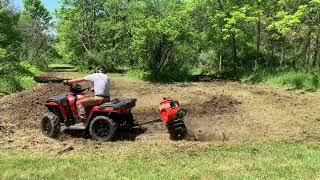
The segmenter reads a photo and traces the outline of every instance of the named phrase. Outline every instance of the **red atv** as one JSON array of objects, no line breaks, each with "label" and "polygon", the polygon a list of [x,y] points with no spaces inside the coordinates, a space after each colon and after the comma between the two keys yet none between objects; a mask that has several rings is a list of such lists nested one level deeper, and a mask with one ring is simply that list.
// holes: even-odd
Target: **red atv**
[{"label": "red atv", "polygon": [[83,99],[85,95],[84,91],[87,90],[78,85],[71,85],[70,88],[70,93],[52,97],[47,100],[46,105],[49,111],[41,120],[41,126],[42,132],[45,136],[53,138],[57,138],[63,125],[66,129],[75,130],[81,130],[90,133],[93,139],[100,141],[109,141],[113,139],[117,130],[120,129],[129,129],[134,126],[134,122],[131,110],[136,104],[136,99],[119,99],[113,100],[109,102],[104,103],[98,106],[89,107],[85,110],[88,116],[85,128],[72,125],[76,124],[76,120],[78,116],[78,111],[76,105],[76,101]]}]

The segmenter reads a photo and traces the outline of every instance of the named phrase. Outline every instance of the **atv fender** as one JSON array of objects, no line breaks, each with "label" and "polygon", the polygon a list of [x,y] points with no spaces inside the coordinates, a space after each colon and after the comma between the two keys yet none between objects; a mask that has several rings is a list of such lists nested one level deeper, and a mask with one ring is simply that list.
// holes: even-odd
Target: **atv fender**
[{"label": "atv fender", "polygon": [[59,106],[59,104],[55,102],[47,102],[46,104],[47,108],[49,106]]},{"label": "atv fender", "polygon": [[67,112],[64,107],[55,102],[47,102],[46,105],[48,108],[49,109],[51,108],[49,107],[54,107],[58,108],[61,114],[64,121],[65,123],[67,120],[68,119],[66,113],[67,115]]}]

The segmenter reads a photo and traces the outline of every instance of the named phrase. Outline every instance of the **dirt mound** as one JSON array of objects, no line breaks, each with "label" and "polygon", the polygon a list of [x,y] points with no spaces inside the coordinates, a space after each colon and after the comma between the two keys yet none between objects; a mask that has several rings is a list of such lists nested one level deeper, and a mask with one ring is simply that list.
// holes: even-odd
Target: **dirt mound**
[{"label": "dirt mound", "polygon": [[[33,130],[39,132],[39,124],[40,120],[45,112],[47,112],[47,108],[44,106],[47,99],[53,96],[68,92],[68,88],[60,83],[47,83],[43,84],[39,84],[37,87],[27,90],[0,98],[0,112],[2,112],[2,116],[0,116],[0,138],[4,136],[10,136],[17,132],[24,132],[22,131],[30,132]],[[65,79],[71,79],[76,78],[83,75],[76,73],[53,72],[43,72],[39,74],[34,78],[41,82],[59,82]]]},{"label": "dirt mound", "polygon": [[235,82],[239,80],[233,79],[226,80],[218,77],[214,75],[194,75],[192,76],[191,77],[192,81],[199,82],[215,82],[219,81],[226,82],[230,82],[232,81]]},{"label": "dirt mound", "polygon": [[238,105],[242,103],[238,101],[237,100],[230,96],[222,95],[218,95],[211,97],[211,98],[200,105],[195,102],[196,103],[192,104],[190,110],[189,110],[191,114],[195,114],[212,115],[228,113],[232,113],[237,111],[236,108],[237,104]]},{"label": "dirt mound", "polygon": [[[3,110],[6,114],[6,116],[1,118],[1,135],[9,136],[15,133],[15,131],[19,131],[23,130],[28,131],[34,130],[39,131],[39,121],[43,115],[47,110],[44,104],[47,99],[52,96],[66,92],[66,87],[60,84],[51,83],[53,84],[42,84],[36,89],[29,93],[25,92],[20,93],[6,97],[6,98],[15,99],[17,100],[7,102],[5,105],[0,106],[0,110]],[[195,102],[192,104],[188,105],[188,114],[186,118],[186,122],[191,135],[189,140],[198,140],[203,141],[215,139],[221,139],[217,133],[208,127],[206,121],[199,121],[199,117],[204,116],[217,117],[217,115],[223,116],[225,114],[231,114],[237,112],[236,106],[241,103],[229,96],[220,95],[211,97],[208,101],[206,101],[202,104]],[[134,116],[137,123],[141,123],[159,118],[158,109],[152,107],[151,109],[133,109]],[[167,130],[164,123],[151,123],[143,126],[147,129],[143,132],[147,134],[160,133],[166,133]],[[210,121],[214,121],[214,119],[210,119]],[[225,136],[221,138],[225,139]]]},{"label": "dirt mound", "polygon": [[228,140],[227,136],[223,129],[220,129],[212,124],[219,124],[217,123],[223,124],[227,127],[229,123],[232,123],[233,114],[238,113],[238,105],[242,104],[241,102],[235,99],[231,96],[221,95],[217,95],[212,97],[201,105],[193,104],[191,106],[189,115],[186,118],[186,123],[189,130],[189,140],[207,141],[217,139],[224,140]]},{"label": "dirt mound", "polygon": [[73,79],[83,75],[79,74],[81,73],[73,72],[42,72],[34,76],[35,81],[39,82],[40,83],[60,83],[64,80],[69,79]]},{"label": "dirt mound", "polygon": [[29,129],[37,129],[39,125],[39,120],[43,115],[46,111],[44,104],[48,98],[55,95],[60,94],[66,90],[62,84],[41,84],[38,88],[15,94],[4,97],[1,100],[0,111],[5,113],[0,118],[0,124],[6,131],[11,130],[9,131],[13,132],[17,129],[21,130],[26,128]]}]

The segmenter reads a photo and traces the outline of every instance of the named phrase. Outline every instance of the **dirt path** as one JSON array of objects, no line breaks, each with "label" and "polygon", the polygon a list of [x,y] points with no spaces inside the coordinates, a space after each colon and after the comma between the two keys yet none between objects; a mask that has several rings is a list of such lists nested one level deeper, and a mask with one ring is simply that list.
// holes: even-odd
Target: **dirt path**
[{"label": "dirt path", "polygon": [[[124,98],[133,97],[139,99],[133,113],[136,120],[142,122],[150,120],[158,117],[158,105],[163,97],[171,97],[180,101],[188,111],[186,119],[191,136],[188,141],[176,142],[170,141],[164,125],[160,123],[147,125],[145,132],[136,136],[131,144],[158,143],[167,143],[172,144],[176,143],[193,144],[193,140],[217,142],[230,142],[268,140],[274,140],[286,138],[296,138],[305,137],[308,132],[313,131],[314,125],[319,125],[317,120],[320,116],[320,96],[310,93],[291,91],[264,86],[254,86],[241,84],[237,82],[227,82],[221,81],[200,83],[153,84],[125,78],[115,74],[111,78],[111,90],[112,98]],[[36,87],[22,92],[0,98],[0,142],[1,148],[42,149],[53,151],[69,146],[75,146],[79,149],[97,145],[97,142],[87,139],[71,136],[67,134],[62,134],[59,141],[47,138],[42,135],[39,128],[39,123],[42,116],[46,111],[44,104],[48,97],[62,93],[66,90],[62,84],[55,83],[41,84]],[[71,76],[67,73],[55,73],[54,76]],[[119,140],[110,144],[114,145],[119,144],[124,141]],[[72,74],[74,78],[78,74]]]}]

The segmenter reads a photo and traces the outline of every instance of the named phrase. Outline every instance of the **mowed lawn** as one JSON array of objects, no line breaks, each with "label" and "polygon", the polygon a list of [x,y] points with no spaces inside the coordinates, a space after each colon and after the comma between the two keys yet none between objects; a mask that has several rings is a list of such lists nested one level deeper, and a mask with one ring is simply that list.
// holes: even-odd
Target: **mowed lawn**
[{"label": "mowed lawn", "polygon": [[210,145],[207,147],[198,149],[186,148],[172,148],[161,145],[153,145],[148,148],[134,148],[123,151],[111,147],[107,148],[95,149],[85,152],[75,152],[71,151],[64,154],[51,153],[47,154],[40,152],[28,152],[13,150],[0,150],[0,179],[95,179],[316,179],[320,178],[320,148],[317,144],[303,143],[297,143],[286,141],[269,143],[258,143],[243,145]]}]

